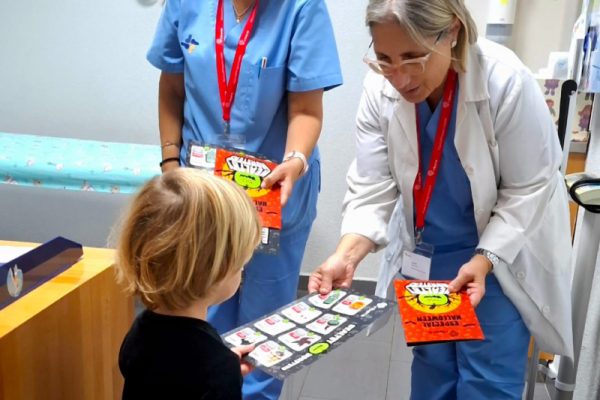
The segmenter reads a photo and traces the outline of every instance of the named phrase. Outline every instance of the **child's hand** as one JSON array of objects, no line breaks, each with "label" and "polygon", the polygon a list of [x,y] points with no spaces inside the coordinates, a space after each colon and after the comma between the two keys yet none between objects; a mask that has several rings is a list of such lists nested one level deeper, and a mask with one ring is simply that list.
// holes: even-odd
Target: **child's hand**
[{"label": "child's hand", "polygon": [[243,346],[239,346],[230,349],[240,358],[240,367],[242,376],[244,376],[251,372],[255,367],[243,358],[253,350],[254,350],[255,346],[253,345],[247,345]]},{"label": "child's hand", "polygon": [[483,255],[475,255],[470,261],[466,263],[459,269],[457,277],[449,284],[450,292],[458,292],[465,286],[472,305],[475,307],[479,304],[485,293],[485,283],[486,275],[490,272],[492,267],[490,262]]}]

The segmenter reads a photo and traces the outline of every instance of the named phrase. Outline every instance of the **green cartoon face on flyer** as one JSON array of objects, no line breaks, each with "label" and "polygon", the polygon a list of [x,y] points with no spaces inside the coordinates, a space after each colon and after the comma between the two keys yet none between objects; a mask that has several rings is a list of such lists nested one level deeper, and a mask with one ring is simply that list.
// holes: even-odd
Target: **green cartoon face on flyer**
[{"label": "green cartoon face on flyer", "polygon": [[271,172],[271,168],[264,162],[260,160],[255,160],[243,155],[232,154],[225,159],[221,169],[221,174],[224,178],[232,180],[239,186],[243,188],[250,197],[254,199],[262,197],[268,194],[272,190],[263,188],[261,186],[263,179]]},{"label": "green cartoon face on flyer", "polygon": [[245,172],[238,171],[234,173],[234,178],[235,183],[244,188],[249,189],[259,189],[261,185],[262,181],[261,177],[257,175]]},{"label": "green cartoon face on flyer", "polygon": [[422,294],[418,296],[418,300],[422,305],[427,306],[441,306],[445,305],[449,303],[449,299],[447,295],[443,294]]}]

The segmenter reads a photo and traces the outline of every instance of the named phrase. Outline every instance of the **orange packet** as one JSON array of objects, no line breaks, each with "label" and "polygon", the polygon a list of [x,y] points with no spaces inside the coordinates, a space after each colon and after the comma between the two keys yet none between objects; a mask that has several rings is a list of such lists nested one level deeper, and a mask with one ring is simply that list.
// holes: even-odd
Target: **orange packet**
[{"label": "orange packet", "polygon": [[261,185],[265,177],[273,171],[278,164],[257,154],[234,149],[196,143],[191,143],[188,154],[188,165],[194,167],[212,171],[215,175],[232,181],[245,190],[257,209],[262,225],[261,242],[256,250],[260,253],[277,254],[279,249],[279,237],[282,224],[281,217],[282,212],[280,187],[276,185],[269,189],[263,189]]},{"label": "orange packet", "polygon": [[484,336],[474,309],[466,292],[449,293],[448,287],[449,281],[394,280],[394,283],[399,310],[403,325],[406,342],[408,346],[455,341],[478,340],[483,340]]}]

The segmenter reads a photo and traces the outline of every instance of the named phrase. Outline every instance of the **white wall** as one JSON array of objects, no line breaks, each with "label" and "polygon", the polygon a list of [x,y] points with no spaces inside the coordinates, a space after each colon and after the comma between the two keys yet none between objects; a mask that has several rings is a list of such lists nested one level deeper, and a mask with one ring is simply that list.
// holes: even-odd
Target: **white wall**
[{"label": "white wall", "polygon": [[39,134],[125,142],[158,143],[156,116],[157,71],[145,61],[145,55],[161,7],[142,7],[134,0],[108,0],[95,2],[76,0],[19,0],[15,1],[0,1],[0,131]]},{"label": "white wall", "polygon": [[547,65],[549,53],[553,51],[568,51],[569,49],[573,26],[580,12],[581,6],[581,1],[575,0],[519,0],[513,33],[512,47],[527,66],[534,72]]},{"label": "white wall", "polygon": [[[549,53],[553,51],[568,51],[574,22],[578,16],[581,8],[581,0],[518,0],[512,37],[508,44],[528,67],[535,73],[541,68],[547,65]],[[470,10],[476,22],[480,36],[485,36],[489,5],[493,1],[501,0],[464,0]]]},{"label": "white wall", "polygon": [[485,35],[485,31],[488,12],[488,0],[465,0],[465,3],[469,10],[476,23],[479,35],[483,36]]}]

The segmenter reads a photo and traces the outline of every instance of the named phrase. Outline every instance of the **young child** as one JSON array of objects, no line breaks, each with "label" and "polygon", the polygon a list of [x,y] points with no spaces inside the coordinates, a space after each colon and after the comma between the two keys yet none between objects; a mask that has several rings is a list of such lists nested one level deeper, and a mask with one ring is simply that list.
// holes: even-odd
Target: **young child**
[{"label": "young child", "polygon": [[250,371],[250,365],[240,360],[242,355],[252,350],[251,346],[238,347],[232,351],[226,347],[214,328],[206,320],[207,307],[225,301],[235,293],[240,283],[243,266],[250,258],[260,239],[260,223],[255,209],[248,196],[234,184],[199,170],[181,168],[163,174],[146,183],[134,199],[123,226],[117,249],[117,277],[125,286],[128,293],[140,296],[147,309],[138,316],[124,340],[119,355],[119,368],[125,379],[123,399],[241,399],[242,375]]}]

